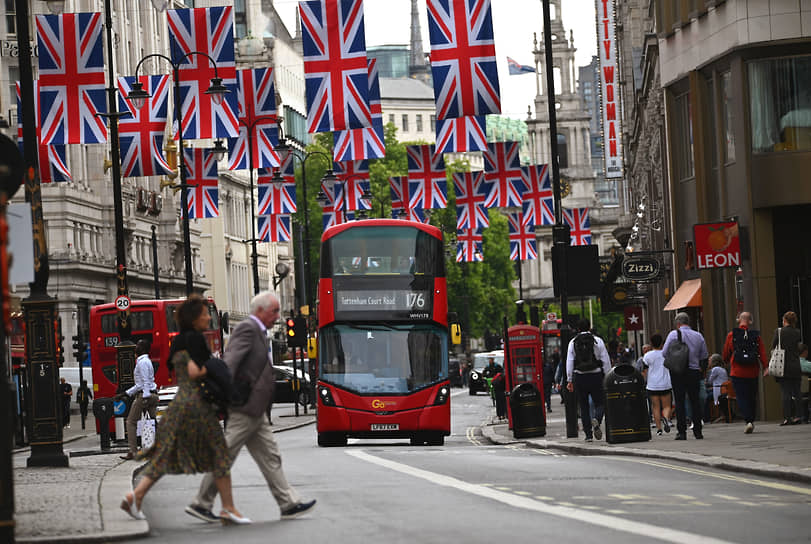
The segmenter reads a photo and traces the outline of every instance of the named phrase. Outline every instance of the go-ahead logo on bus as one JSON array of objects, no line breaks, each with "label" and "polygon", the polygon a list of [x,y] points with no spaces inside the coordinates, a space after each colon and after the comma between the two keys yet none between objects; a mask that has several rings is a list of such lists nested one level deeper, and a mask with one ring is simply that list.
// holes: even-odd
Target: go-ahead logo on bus
[{"label": "go-ahead logo on bus", "polygon": [[733,221],[699,224],[694,225],[694,238],[697,266],[700,269],[739,267],[741,262],[740,253],[740,242],[737,222]]}]

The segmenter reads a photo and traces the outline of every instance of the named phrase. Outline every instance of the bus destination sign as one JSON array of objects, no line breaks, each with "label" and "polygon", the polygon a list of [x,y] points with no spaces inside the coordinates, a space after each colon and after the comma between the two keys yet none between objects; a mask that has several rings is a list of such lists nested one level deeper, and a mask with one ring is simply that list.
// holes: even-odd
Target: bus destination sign
[{"label": "bus destination sign", "polygon": [[429,319],[432,315],[432,300],[430,290],[397,289],[365,290],[335,290],[335,313],[364,313],[389,312],[398,314],[398,317],[406,317],[414,319]]}]

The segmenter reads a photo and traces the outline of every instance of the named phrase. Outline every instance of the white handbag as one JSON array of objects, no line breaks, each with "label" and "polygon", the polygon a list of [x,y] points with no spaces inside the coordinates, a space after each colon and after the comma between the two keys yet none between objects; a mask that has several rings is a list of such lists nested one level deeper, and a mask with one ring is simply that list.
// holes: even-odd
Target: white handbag
[{"label": "white handbag", "polygon": [[781,328],[778,328],[778,346],[772,350],[768,370],[770,375],[774,377],[780,378],[784,376],[785,358],[785,351],[782,347],[781,338]]},{"label": "white handbag", "polygon": [[144,411],[137,423],[137,430],[136,434],[141,437],[141,446],[144,451],[151,449],[154,444],[156,435],[156,419],[150,418],[148,412]]}]

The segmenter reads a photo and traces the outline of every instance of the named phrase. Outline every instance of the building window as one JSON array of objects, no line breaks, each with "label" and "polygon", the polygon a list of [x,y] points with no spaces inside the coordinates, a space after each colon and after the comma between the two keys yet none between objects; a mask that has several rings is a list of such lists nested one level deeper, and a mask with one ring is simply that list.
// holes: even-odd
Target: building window
[{"label": "building window", "polygon": [[7,34],[12,35],[16,35],[16,11],[15,0],[5,0],[5,13],[7,30]]},{"label": "building window", "polygon": [[284,105],[284,123],[285,135],[293,138],[299,143],[305,145],[310,142],[310,137],[307,132],[306,123],[306,118],[291,107]]},{"label": "building window", "polygon": [[436,115],[430,115],[430,126],[431,132],[436,132]]},{"label": "building window", "polygon": [[735,138],[732,126],[732,117],[731,96],[732,92],[731,81],[731,71],[726,71],[720,75],[721,113],[722,127],[724,138],[724,145],[723,149],[725,162],[730,163],[735,161]]},{"label": "building window", "polygon": [[[16,92],[16,82],[20,80],[19,70],[19,66],[10,65],[8,66],[9,86],[9,90],[10,104],[15,104],[16,117],[21,117],[21,112],[16,111]],[[9,123],[13,123],[17,120],[9,118]]]},{"label": "building window", "polygon": [[416,114],[415,125],[416,123],[416,131],[419,133],[423,131],[423,122],[422,115],[420,114]]},{"label": "building window", "polygon": [[674,115],[672,143],[674,162],[674,168],[676,179],[680,181],[692,178],[694,174],[693,151],[693,139],[691,117],[690,97],[688,92],[676,97],[674,101]]},{"label": "building window", "polygon": [[564,134],[558,133],[557,136],[557,146],[559,166],[561,168],[568,168],[568,152],[567,139]]},{"label": "building window", "polygon": [[241,39],[247,35],[247,15],[246,11],[245,0],[236,0],[233,2],[234,10],[233,9],[234,17],[234,37],[237,39]]},{"label": "building window", "polygon": [[388,117],[388,122],[392,124],[395,124],[395,114],[389,114]]},{"label": "building window", "polygon": [[408,116],[407,114],[403,114],[402,117],[402,130],[403,132],[407,132],[409,131],[409,127]]},{"label": "building window", "polygon": [[758,153],[780,151],[811,150],[811,55],[792,58],[776,59],[748,62],[748,66],[751,123],[752,129],[752,151]]}]

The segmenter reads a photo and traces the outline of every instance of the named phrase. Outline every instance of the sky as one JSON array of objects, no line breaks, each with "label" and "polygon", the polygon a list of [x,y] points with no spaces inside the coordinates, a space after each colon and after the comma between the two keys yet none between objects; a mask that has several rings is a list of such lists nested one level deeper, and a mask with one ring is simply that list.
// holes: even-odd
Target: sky
[{"label": "sky", "polygon": [[[536,79],[534,74],[508,76],[506,56],[509,56],[521,64],[534,66],[533,47],[533,32],[537,32],[539,40],[543,22],[541,0],[491,0],[496,52],[501,90],[502,115],[526,120],[527,106],[532,104],[536,93]],[[410,44],[410,0],[364,0],[366,42],[368,46]],[[568,40],[569,30],[574,32],[577,67],[586,65],[597,52],[596,37],[595,0],[562,0],[562,17]],[[287,26],[293,32],[297,0],[274,0],[274,5]],[[430,45],[425,0],[419,0],[424,51],[430,53]]]}]

